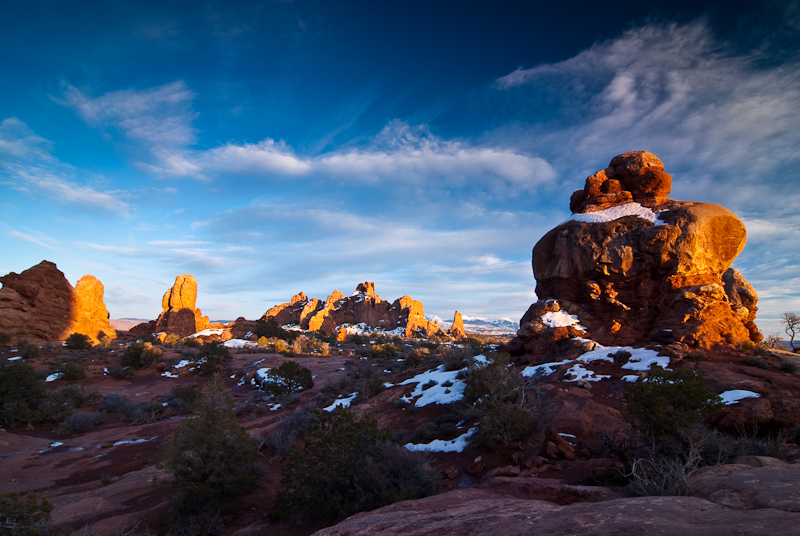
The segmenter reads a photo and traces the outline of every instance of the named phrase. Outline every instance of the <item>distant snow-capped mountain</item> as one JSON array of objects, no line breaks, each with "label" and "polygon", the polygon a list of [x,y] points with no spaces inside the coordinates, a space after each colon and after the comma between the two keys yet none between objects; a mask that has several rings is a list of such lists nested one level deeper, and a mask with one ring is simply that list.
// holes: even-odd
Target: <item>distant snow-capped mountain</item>
[{"label": "distant snow-capped mountain", "polygon": [[[519,324],[509,318],[505,317],[498,319],[491,319],[483,317],[470,317],[462,314],[465,331],[469,333],[487,334],[494,335],[515,335],[519,328]],[[427,317],[427,319],[437,321],[439,325],[446,329],[452,325],[453,320],[446,321],[435,315]]]}]

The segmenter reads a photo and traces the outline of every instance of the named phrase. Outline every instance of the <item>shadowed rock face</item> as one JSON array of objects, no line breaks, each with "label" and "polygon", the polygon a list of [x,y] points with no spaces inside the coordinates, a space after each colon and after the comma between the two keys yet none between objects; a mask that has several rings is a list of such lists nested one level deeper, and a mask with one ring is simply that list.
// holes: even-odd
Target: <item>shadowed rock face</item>
[{"label": "shadowed rock face", "polygon": [[261,317],[266,320],[273,319],[281,325],[294,324],[298,325],[303,329],[333,333],[341,326],[363,323],[371,327],[386,330],[392,330],[402,326],[405,336],[426,336],[445,333],[435,321],[428,321],[425,317],[422,303],[406,295],[390,304],[375,293],[374,282],[359,283],[353,295],[347,296],[336,290],[323,302],[315,298],[310,300],[302,292],[294,296],[290,302],[274,306]]},{"label": "shadowed rock face", "polygon": [[156,322],[156,332],[175,333],[183,338],[206,328],[209,323],[208,317],[203,317],[200,309],[196,309],[197,287],[196,279],[187,273],[177,277],[172,288],[165,293],[162,299],[162,311]]},{"label": "shadowed rock face", "polygon": [[49,341],[63,340],[70,332],[74,307],[73,298],[73,289],[62,272],[52,262],[43,261],[37,265],[19,274],[12,272],[0,278],[0,282],[4,286],[0,290],[0,332],[8,333],[13,340],[26,339],[33,343],[39,344]]},{"label": "shadowed rock face", "polygon": [[[762,337],[754,323],[757,297],[754,289],[730,265],[745,245],[746,231],[743,222],[728,210],[715,204],[667,200],[671,181],[660,160],[649,152],[628,152],[614,158],[609,167],[589,177],[584,188],[572,195],[571,207],[575,212],[571,218],[546,234],[534,247],[532,262],[537,294],[542,302],[553,299],[571,314],[576,314],[593,339],[603,344],[626,345],[654,342],[708,348],[715,345],[738,345],[748,340],[758,341]],[[520,354],[529,341],[515,341],[513,350]],[[521,323],[521,332],[532,319],[528,314]]]}]

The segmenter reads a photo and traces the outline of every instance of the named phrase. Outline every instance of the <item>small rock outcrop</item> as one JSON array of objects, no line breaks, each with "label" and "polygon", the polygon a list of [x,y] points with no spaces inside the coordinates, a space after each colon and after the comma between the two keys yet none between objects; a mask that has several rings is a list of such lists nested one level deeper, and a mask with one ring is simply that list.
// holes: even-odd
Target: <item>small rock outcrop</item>
[{"label": "small rock outcrop", "polygon": [[465,336],[466,334],[464,327],[462,316],[459,311],[455,311],[454,320],[447,332],[452,338],[458,339]]},{"label": "small rock outcrop", "polygon": [[[537,321],[553,301],[570,315],[577,315],[584,335],[605,345],[638,345],[654,343],[685,349],[740,345],[746,341],[759,341],[762,337],[755,323],[757,294],[738,272],[729,267],[745,245],[746,231],[743,223],[732,212],[716,204],[675,201],[667,198],[672,181],[657,156],[645,151],[634,151],[614,157],[608,167],[587,178],[585,187],[573,194],[570,204],[573,216],[546,234],[534,247],[532,262],[537,295],[540,299],[522,319],[518,336],[508,347],[515,354],[541,350],[547,341],[542,339],[544,331]],[[547,337],[563,342],[566,338],[548,333]]]},{"label": "small rock outcrop", "polygon": [[55,263],[46,260],[19,274],[12,272],[0,278],[3,286],[0,290],[0,332],[7,333],[13,340],[24,339],[37,344],[62,340],[74,332],[86,334],[95,344],[102,333],[114,339],[117,332],[108,324],[109,314],[103,301],[103,284],[93,276],[85,275],[78,283],[74,289]]},{"label": "small rock outcrop", "polygon": [[116,338],[116,331],[109,323],[109,313],[103,301],[104,293],[104,285],[92,275],[84,275],[77,283],[74,290],[74,322],[70,329],[74,332],[85,334],[96,344],[102,335],[112,339]]},{"label": "small rock outcrop", "polygon": [[336,290],[324,301],[314,298],[309,300],[302,292],[294,296],[290,302],[271,307],[261,318],[265,320],[274,320],[281,325],[294,324],[311,331],[322,331],[330,334],[337,332],[341,337],[341,327],[346,325],[365,324],[369,327],[389,331],[402,327],[402,334],[411,337],[421,336],[426,337],[435,334],[443,335],[444,331],[434,321],[428,321],[425,317],[422,303],[407,296],[390,303],[376,294],[374,282],[365,282],[359,284],[352,296],[347,296]]},{"label": "small rock outcrop", "polygon": [[197,283],[195,278],[187,273],[176,277],[175,283],[164,295],[162,299],[162,311],[156,322],[156,332],[174,333],[182,337],[186,337],[204,329],[209,325],[209,318],[202,315],[201,310],[196,308],[197,290]]}]

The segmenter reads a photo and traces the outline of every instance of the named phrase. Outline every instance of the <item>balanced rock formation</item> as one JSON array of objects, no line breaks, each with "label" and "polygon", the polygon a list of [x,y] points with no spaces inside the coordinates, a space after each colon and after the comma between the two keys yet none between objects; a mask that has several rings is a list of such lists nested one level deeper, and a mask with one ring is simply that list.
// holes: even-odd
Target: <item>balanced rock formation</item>
[{"label": "balanced rock formation", "polygon": [[162,311],[156,322],[156,332],[174,333],[182,337],[186,337],[204,329],[209,325],[209,318],[202,316],[201,310],[196,308],[197,288],[197,283],[195,278],[187,273],[176,277],[175,283],[164,295],[162,299]]},{"label": "balanced rock formation", "polygon": [[74,290],[74,322],[71,327],[71,331],[88,335],[95,345],[103,334],[110,339],[116,338],[116,332],[109,322],[109,313],[103,301],[104,293],[104,285],[92,275],[84,275],[77,283]]},{"label": "balanced rock formation", "polygon": [[405,295],[391,304],[376,294],[373,281],[359,284],[352,296],[346,296],[336,289],[324,302],[314,298],[309,300],[302,292],[294,296],[290,302],[271,307],[261,318],[265,320],[273,320],[282,325],[293,324],[311,331],[322,331],[330,334],[336,332],[341,334],[341,327],[346,325],[365,324],[370,327],[387,331],[402,328],[402,334],[409,337],[421,336],[426,337],[435,334],[445,334],[436,322],[428,321],[425,317],[422,303]]},{"label": "balanced rock formation", "polygon": [[454,320],[447,332],[452,338],[458,339],[465,336],[466,334],[464,327],[462,316],[458,311],[455,311]]},{"label": "balanced rock formation", "polygon": [[63,340],[72,333],[77,332],[87,335],[95,344],[102,333],[114,339],[117,332],[108,324],[109,316],[103,300],[103,285],[93,276],[87,275],[82,278],[74,290],[64,275],[53,262],[45,261],[19,274],[12,272],[0,278],[3,286],[0,290],[0,333],[7,333],[12,340],[27,339],[32,343],[38,344]]},{"label": "balanced rock formation", "polygon": [[656,156],[643,150],[615,156],[608,167],[587,178],[585,187],[572,195],[570,206],[574,213],[572,217],[546,234],[534,247],[532,262],[537,295],[540,299],[522,319],[518,336],[507,348],[517,354],[541,350],[541,326],[534,325],[548,302],[555,302],[570,315],[577,315],[586,336],[605,345],[635,345],[659,343],[685,349],[692,347],[708,348],[718,345],[736,346],[746,341],[759,341],[762,337],[755,324],[757,294],[738,272],[729,267],[745,245],[746,233],[744,225],[732,212],[716,204],[675,201],[666,197],[671,187],[671,179]]}]

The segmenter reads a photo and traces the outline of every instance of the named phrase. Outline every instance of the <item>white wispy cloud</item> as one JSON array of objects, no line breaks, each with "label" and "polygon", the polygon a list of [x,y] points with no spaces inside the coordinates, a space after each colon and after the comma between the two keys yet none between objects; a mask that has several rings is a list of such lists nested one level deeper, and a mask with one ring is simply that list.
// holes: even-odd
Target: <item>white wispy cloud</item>
[{"label": "white wispy cloud", "polygon": [[[78,182],[81,174],[78,170],[60,161],[51,154],[51,143],[35,134],[25,123],[12,116],[0,122],[0,184],[31,196],[45,196],[56,201],[115,213],[125,216],[130,215],[132,207],[121,199],[123,192],[112,190],[102,191],[88,184]],[[90,181],[97,178],[90,176]]]}]

